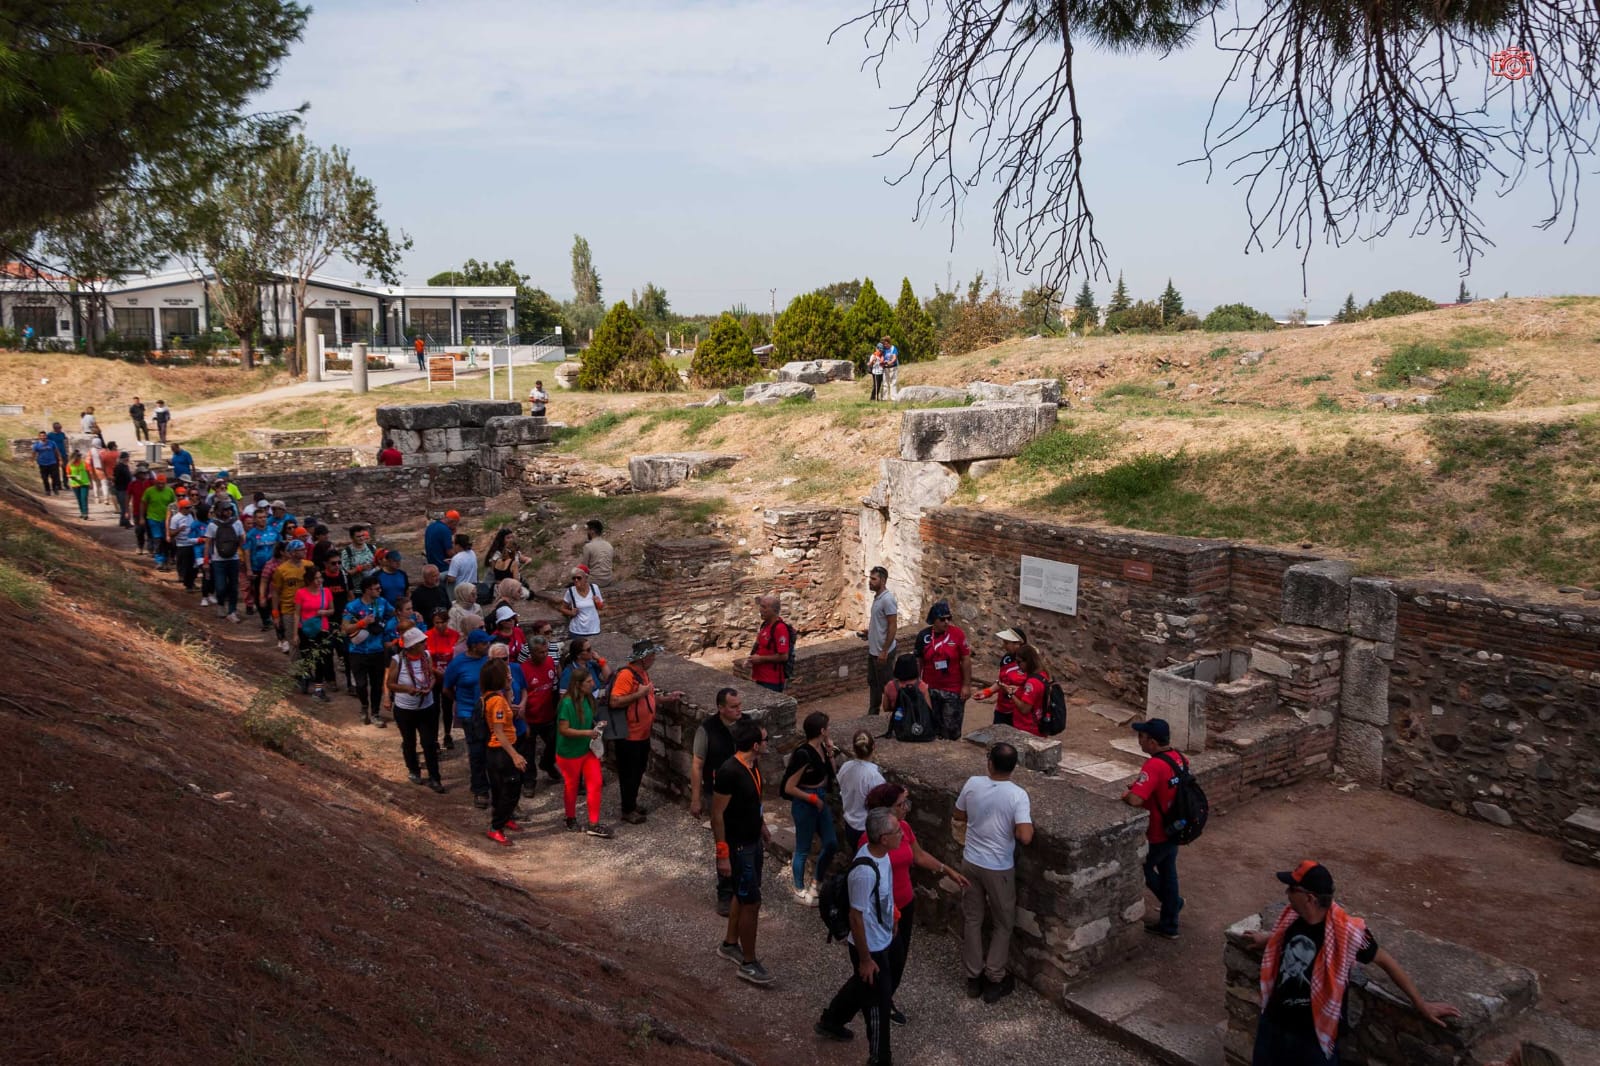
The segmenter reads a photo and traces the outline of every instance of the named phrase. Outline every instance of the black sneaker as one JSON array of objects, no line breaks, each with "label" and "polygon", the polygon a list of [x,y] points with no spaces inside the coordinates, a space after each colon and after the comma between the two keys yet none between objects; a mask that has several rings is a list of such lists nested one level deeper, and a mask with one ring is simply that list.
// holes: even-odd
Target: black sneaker
[{"label": "black sneaker", "polygon": [[613,833],[609,827],[602,823],[595,823],[588,826],[585,831],[588,835],[604,839],[612,839]]},{"label": "black sneaker", "polygon": [[977,977],[968,977],[966,980],[966,993],[969,998],[977,998],[983,995],[985,991],[985,978],[981,975]]},{"label": "black sneaker", "polygon": [[416,772],[412,772],[408,774],[410,782],[417,785],[421,785],[425,782],[420,773]]},{"label": "black sneaker", "polygon": [[435,779],[427,782],[427,787],[437,794],[443,794],[448,791],[441,781]]},{"label": "black sneaker", "polygon": [[444,750],[453,750],[455,745],[454,744],[452,736],[446,735],[443,742],[443,746]]},{"label": "black sneaker", "polygon": [[737,975],[740,979],[758,986],[764,986],[772,984],[775,979],[762,965],[757,959],[740,964]]},{"label": "black sneaker", "polygon": [[1177,941],[1179,938],[1179,934],[1176,930],[1168,931],[1161,928],[1155,924],[1146,924],[1144,928],[1146,932],[1170,941]]},{"label": "black sneaker", "polygon": [[818,1020],[814,1026],[814,1032],[818,1035],[836,1041],[843,1042],[852,1041],[855,1035],[851,1029],[843,1025],[830,1023],[825,1020]]},{"label": "black sneaker", "polygon": [[993,1004],[1013,992],[1015,987],[1014,976],[1008,973],[999,983],[990,983],[983,993],[985,1003]]},{"label": "black sneaker", "polygon": [[578,830],[579,826],[576,817],[565,818],[565,827],[567,831],[574,832]]},{"label": "black sneaker", "polygon": [[908,1018],[900,1008],[896,1005],[891,1005],[890,1020],[895,1024],[905,1026],[908,1022]]},{"label": "black sneaker", "polygon": [[743,960],[742,949],[738,943],[721,942],[715,953],[720,957],[726,959],[742,966]]}]

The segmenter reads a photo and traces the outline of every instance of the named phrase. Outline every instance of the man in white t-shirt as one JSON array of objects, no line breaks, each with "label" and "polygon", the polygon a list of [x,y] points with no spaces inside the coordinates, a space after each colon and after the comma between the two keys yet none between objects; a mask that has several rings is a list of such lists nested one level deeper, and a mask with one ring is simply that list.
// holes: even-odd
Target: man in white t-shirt
[{"label": "man in white t-shirt", "polygon": [[478,560],[473,550],[470,536],[457,533],[454,537],[454,549],[449,561],[445,579],[446,586],[453,597],[455,588],[461,585],[476,585],[478,578]]},{"label": "man in white t-shirt", "polygon": [[[1015,917],[1015,844],[1029,845],[1034,837],[1028,793],[1010,780],[1019,758],[1014,746],[997,742],[988,752],[988,775],[969,778],[957,798],[953,820],[957,836],[964,844],[962,871],[970,882],[963,895],[964,929],[962,955],[969,997],[983,996],[986,1003],[993,1003],[1014,991],[1014,979],[1008,971],[1009,946]],[[992,937],[985,952],[982,933],[986,914],[992,919]]]},{"label": "man in white t-shirt", "polygon": [[849,980],[839,989],[814,1027],[818,1035],[841,1041],[851,1040],[854,1034],[845,1024],[859,1011],[867,1028],[869,1063],[891,1064],[890,1036],[893,987],[889,954],[898,917],[893,901],[893,875],[889,852],[900,846],[903,833],[899,819],[890,808],[878,808],[867,813],[867,843],[858,850],[847,878],[850,908],[848,944],[852,970]]}]

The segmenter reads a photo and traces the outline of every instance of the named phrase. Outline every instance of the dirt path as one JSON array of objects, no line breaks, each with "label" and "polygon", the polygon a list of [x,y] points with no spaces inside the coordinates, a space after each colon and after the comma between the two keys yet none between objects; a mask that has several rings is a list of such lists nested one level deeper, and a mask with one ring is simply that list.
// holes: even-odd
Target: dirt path
[{"label": "dirt path", "polygon": [[[712,982],[725,996],[707,1010],[747,1018],[752,1042],[766,1042],[762,1062],[852,1063],[864,1056],[864,1042],[837,1046],[814,1037],[811,1025],[847,973],[847,958],[841,946],[826,946],[817,913],[795,904],[787,893],[788,870],[769,860],[763,888],[766,895],[758,954],[779,980],[765,991],[738,982],[732,966],[714,955],[724,924],[714,911],[709,830],[680,807],[655,807],[646,826],[618,825],[612,842],[564,831],[560,791],[541,781],[533,798],[523,800],[527,830],[509,850],[483,839],[488,817],[471,806],[464,746],[446,753],[441,772],[450,791],[441,797],[406,781],[397,729],[360,726],[354,700],[339,694],[329,707],[291,696],[296,709],[330,727],[336,755],[370,769],[374,788],[408,816],[418,832],[461,861],[519,882],[575,922],[598,926],[624,966],[631,959]],[[912,1023],[893,1032],[899,1061],[944,1066],[996,1058],[1021,1065],[1141,1066],[1153,1060],[1099,1036],[1025,987],[995,1007],[965,998],[953,939],[919,929],[899,1001]],[[132,550],[133,534],[118,528],[114,511],[92,502],[88,533],[116,553],[117,563],[144,570],[168,599],[191,610],[194,624],[241,666],[243,675],[264,678],[285,668],[286,660],[253,621],[230,626],[176,587],[174,575],[159,575]],[[50,512],[65,524],[80,525],[70,495],[46,501]],[[607,781],[604,807],[608,821],[617,808],[616,783]],[[786,818],[788,813],[769,803],[769,817]]]}]

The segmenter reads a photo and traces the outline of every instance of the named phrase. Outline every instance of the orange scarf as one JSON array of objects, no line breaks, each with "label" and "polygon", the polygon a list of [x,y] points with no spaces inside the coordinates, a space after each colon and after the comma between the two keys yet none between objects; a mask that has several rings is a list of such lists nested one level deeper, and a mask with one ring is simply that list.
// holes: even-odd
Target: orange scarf
[{"label": "orange scarf", "polygon": [[[1325,918],[1324,941],[1312,971],[1311,990],[1313,1021],[1319,1044],[1324,1054],[1331,1056],[1336,1044],[1350,972],[1366,939],[1366,926],[1363,920],[1351,915],[1335,902]],[[1264,1012],[1272,993],[1287,932],[1297,916],[1293,909],[1286,906],[1271,934],[1263,955],[1260,980],[1261,1005]]]}]

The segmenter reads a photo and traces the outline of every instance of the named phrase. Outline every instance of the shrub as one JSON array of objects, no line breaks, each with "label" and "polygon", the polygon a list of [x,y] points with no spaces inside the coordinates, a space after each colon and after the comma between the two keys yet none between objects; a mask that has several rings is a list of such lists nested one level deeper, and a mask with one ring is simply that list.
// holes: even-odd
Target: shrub
[{"label": "shrub", "polygon": [[1146,452],[1101,471],[1064,483],[1047,495],[1051,503],[1064,503],[1076,500],[1090,500],[1103,504],[1126,503],[1165,492],[1171,489],[1187,464],[1187,457],[1181,453],[1165,456]]},{"label": "shrub", "polygon": [[1391,317],[1436,309],[1435,302],[1419,295],[1402,290],[1394,290],[1385,294],[1376,301],[1370,303],[1362,310],[1362,317],[1372,319]]},{"label": "shrub", "polygon": [[697,346],[690,367],[691,383],[702,388],[719,388],[750,383],[762,373],[759,361],[752,351],[746,331],[732,314],[725,312],[712,325],[709,337]]},{"label": "shrub", "polygon": [[1270,330],[1276,328],[1276,323],[1271,316],[1242,303],[1216,306],[1203,320],[1201,328],[1210,332],[1238,332]]},{"label": "shrub", "polygon": [[902,362],[928,361],[936,358],[939,354],[935,327],[932,318],[919,300],[915,296],[909,278],[903,278],[901,291],[894,311],[895,327],[893,331]]},{"label": "shrub", "polygon": [[971,298],[957,303],[950,309],[946,330],[940,340],[941,351],[947,355],[958,355],[996,344],[1017,334],[1023,328],[1023,318],[1020,310],[1010,302],[1002,292],[995,290],[982,299]]},{"label": "shrub", "polygon": [[1381,365],[1376,384],[1385,387],[1397,387],[1408,383],[1414,377],[1431,371],[1460,369],[1467,365],[1469,357],[1463,350],[1446,348],[1430,343],[1417,342],[1395,347]]},{"label": "shrub", "polygon": [[795,297],[776,320],[773,332],[773,341],[779,357],[786,361],[848,358],[844,318],[832,298],[820,293],[810,293]]},{"label": "shrub", "polygon": [[1159,330],[1164,326],[1160,306],[1153,302],[1141,300],[1124,310],[1109,312],[1106,317],[1105,330],[1115,333],[1150,332]]},{"label": "shrub", "polygon": [[1165,329],[1170,332],[1177,332],[1198,330],[1202,328],[1202,321],[1195,314],[1185,313],[1168,320]]},{"label": "shrub", "polygon": [[1497,379],[1487,372],[1481,371],[1474,374],[1455,377],[1437,389],[1428,409],[1449,412],[1495,408],[1503,406],[1513,398],[1519,385],[1519,376],[1514,374],[1504,379]]},{"label": "shrub", "polygon": [[867,278],[863,281],[859,294],[843,317],[843,329],[848,357],[855,360],[857,372],[865,372],[870,353],[884,336],[894,336],[895,328],[894,310],[877,291],[871,279]]},{"label": "shrub", "polygon": [[678,373],[662,356],[662,345],[649,330],[639,329],[629,349],[607,377],[604,387],[609,391],[672,392],[682,388],[682,380]]},{"label": "shrub", "polygon": [[629,353],[637,336],[643,329],[642,323],[626,302],[618,301],[596,328],[593,342],[582,352],[582,366],[576,382],[578,388],[588,390],[607,388],[613,372]]},{"label": "shrub", "polygon": [[1110,452],[1113,442],[1112,435],[1106,431],[1096,430],[1075,431],[1069,426],[1061,426],[1051,432],[1032,441],[1017,456],[1018,463],[1031,469],[1057,470],[1068,472],[1080,463],[1105,457]]}]

